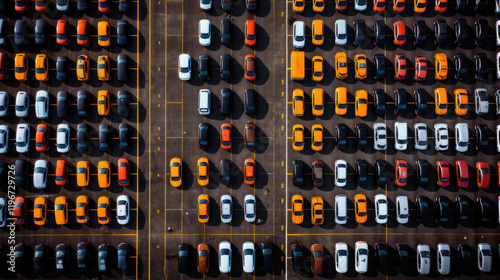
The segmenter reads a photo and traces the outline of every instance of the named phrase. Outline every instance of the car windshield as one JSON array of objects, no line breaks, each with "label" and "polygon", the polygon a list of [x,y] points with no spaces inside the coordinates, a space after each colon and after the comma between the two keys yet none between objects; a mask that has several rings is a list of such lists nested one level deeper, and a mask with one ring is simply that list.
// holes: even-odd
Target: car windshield
[{"label": "car windshield", "polygon": [[404,41],[405,39],[405,35],[398,35],[397,38],[398,41]]},{"label": "car windshield", "polygon": [[347,108],[347,104],[339,103],[337,107],[341,109],[343,109]]},{"label": "car windshield", "polygon": [[205,39],[211,38],[210,37],[208,33],[201,33],[200,36],[200,38]]},{"label": "car windshield", "polygon": [[316,34],[314,37],[314,39],[318,40],[322,40],[323,36],[320,34]]},{"label": "car windshield", "polygon": [[339,34],[337,35],[338,39],[343,39],[341,40],[346,39],[347,35],[348,34]]},{"label": "car windshield", "polygon": [[296,36],[295,39],[297,41],[303,41],[304,39],[304,37],[302,36]]},{"label": "car windshield", "polygon": [[244,255],[253,255],[253,250],[251,249],[244,249],[243,252]]},{"label": "car windshield", "polygon": [[188,73],[189,72],[189,68],[187,67],[180,67],[180,72],[183,73]]},{"label": "car windshield", "polygon": [[347,256],[347,250],[339,250],[338,253],[339,256]]},{"label": "car windshield", "polygon": [[319,251],[316,251],[313,253],[313,257],[316,258],[323,258],[323,253]]}]

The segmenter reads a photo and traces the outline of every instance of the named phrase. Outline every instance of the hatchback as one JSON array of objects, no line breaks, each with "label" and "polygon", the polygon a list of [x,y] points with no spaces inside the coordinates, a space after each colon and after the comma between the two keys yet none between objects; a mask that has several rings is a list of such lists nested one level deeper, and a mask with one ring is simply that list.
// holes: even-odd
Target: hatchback
[{"label": "hatchback", "polygon": [[84,223],[88,222],[89,218],[89,201],[88,197],[84,195],[81,195],[77,197],[76,202],[76,221],[79,223]]},{"label": "hatchback", "polygon": [[324,202],[322,197],[320,196],[315,196],[311,198],[311,223],[314,225],[322,225],[324,221]]},{"label": "hatchback", "polygon": [[291,209],[292,215],[292,222],[295,224],[300,224],[303,222],[304,216],[304,201],[302,196],[300,195],[294,195],[292,198],[292,205]]},{"label": "hatchback", "polygon": [[488,95],[487,90],[484,88],[476,88],[474,92],[475,111],[476,115],[482,115],[487,114],[489,110]]},{"label": "hatchback", "polygon": [[256,21],[254,20],[247,20],[245,24],[245,44],[252,47],[255,46],[256,42]]},{"label": "hatchback", "polygon": [[33,186],[38,189],[44,189],[47,187],[48,169],[48,161],[39,159],[35,162],[33,176]]},{"label": "hatchback", "polygon": [[414,80],[419,81],[425,81],[427,74],[427,60],[425,57],[421,56],[417,56],[416,55],[414,65],[415,63],[415,71]]},{"label": "hatchback", "polygon": [[295,160],[292,162],[293,178],[293,184],[298,187],[303,186],[304,184],[304,165],[303,161],[299,160]]},{"label": "hatchback", "polygon": [[16,109],[16,116],[20,118],[24,118],[28,117],[29,113],[29,95],[27,92],[23,91],[19,91],[16,96],[15,111]]},{"label": "hatchback", "polygon": [[110,221],[110,201],[109,197],[105,196],[101,196],[98,200],[97,205],[97,216],[99,224],[108,224]]},{"label": "hatchback", "polygon": [[395,72],[394,78],[397,80],[403,80],[406,78],[407,66],[406,61],[406,57],[404,54],[400,53],[399,54],[395,54],[394,58]]},{"label": "hatchback", "polygon": [[256,180],[256,171],[255,173],[256,165],[255,160],[254,160],[251,158],[247,158],[244,162],[244,180],[245,184],[250,185],[254,185]]},{"label": "hatchback", "polygon": [[385,124],[383,123],[375,123],[373,124],[374,138],[374,149],[377,150],[386,150],[387,148],[387,129]]},{"label": "hatchback", "polygon": [[77,60],[76,74],[79,81],[88,81],[90,77],[89,74],[89,60],[88,56],[84,55],[80,55]]},{"label": "hatchback", "polygon": [[396,168],[396,176],[395,184],[400,187],[405,187],[407,184],[408,170],[407,172],[408,167],[407,162],[404,160],[397,159],[395,164]]},{"label": "hatchback", "polygon": [[418,123],[414,125],[415,143],[415,149],[418,150],[427,150],[427,142],[428,144],[427,135],[427,126],[423,123]]},{"label": "hatchback", "polygon": [[209,20],[207,19],[203,19],[199,21],[198,32],[199,38],[199,42],[201,46],[210,46],[211,40],[211,24]]},{"label": "hatchback", "polygon": [[209,162],[207,158],[203,157],[201,157],[197,162],[197,167],[198,171],[197,180],[198,185],[203,186],[204,186],[208,185],[209,181]]},{"label": "hatchback", "polygon": [[17,53],[15,57],[15,63],[14,61],[15,67],[15,76],[16,80],[21,81],[25,81],[29,78],[28,72],[29,68],[28,63],[28,58],[26,54],[24,53]]},{"label": "hatchback", "polygon": [[77,44],[83,46],[88,46],[89,44],[89,25],[88,21],[83,19],[84,20],[78,20],[77,25]]},{"label": "hatchback", "polygon": [[419,46],[421,46],[425,44],[426,42],[427,32],[426,31],[427,27],[425,21],[421,20],[418,20],[413,23],[414,43],[414,45]]},{"label": "hatchback", "polygon": [[105,160],[100,160],[97,167],[98,175],[97,173],[98,180],[98,184],[100,188],[107,188],[110,186],[111,180],[111,166],[109,161]]},{"label": "hatchback", "polygon": [[178,63],[178,67],[179,79],[185,81],[189,80],[191,77],[191,59],[189,55],[187,54],[180,54],[179,56]]},{"label": "hatchback", "polygon": [[124,158],[120,158],[118,161],[117,165],[118,171],[118,184],[125,187],[129,185],[130,183],[130,163],[128,159]]},{"label": "hatchback", "polygon": [[117,24],[117,44],[122,47],[127,45],[127,40],[128,42],[127,35],[128,22],[124,20],[120,20]]},{"label": "hatchback", "polygon": [[[4,154],[8,153],[9,147],[9,127],[6,125],[0,125],[0,154]],[[38,151],[38,147],[37,145],[37,149]]]},{"label": "hatchback", "polygon": [[342,19],[339,19],[335,21],[335,44],[341,46],[345,46],[347,43],[347,27],[346,20]]},{"label": "hatchback", "polygon": [[61,56],[57,58],[56,65],[56,77],[58,81],[65,81],[68,79],[69,61],[67,57],[65,56]]},{"label": "hatchback", "polygon": [[200,273],[208,273],[209,269],[210,252],[210,248],[207,243],[202,243],[198,245],[197,250],[197,272]]},{"label": "hatchback", "polygon": [[366,273],[368,270],[369,252],[369,248],[367,243],[363,241],[357,241],[355,244],[355,268],[356,272],[361,273]]},{"label": "hatchback", "polygon": [[312,44],[315,45],[322,45],[324,41],[324,34],[323,32],[324,24],[323,20],[317,19],[312,21]]},{"label": "hatchback", "polygon": [[110,79],[110,72],[109,57],[106,55],[101,55],[103,56],[99,56],[97,62],[97,75],[99,80],[102,81],[109,81]]},{"label": "hatchback", "polygon": [[305,45],[305,40],[306,36],[305,31],[305,25],[303,21],[295,21],[293,25],[293,46],[296,48],[300,49],[304,47]]},{"label": "hatchback", "polygon": [[316,160],[312,162],[312,179],[314,187],[322,187],[324,183],[324,178],[323,167],[324,165],[322,161],[320,160]]},{"label": "hatchback", "polygon": [[406,40],[406,26],[404,21],[397,21],[393,24],[394,34],[394,44],[401,47],[402,46],[405,44]]},{"label": "hatchback", "polygon": [[244,67],[245,71],[245,78],[250,81],[254,81],[256,78],[256,58],[254,55],[250,54],[245,56],[245,63]]},{"label": "hatchback", "polygon": [[68,202],[67,197],[63,196],[60,196],[55,199],[54,206],[54,210],[55,220],[57,225],[65,225],[68,221]]},{"label": "hatchback", "polygon": [[245,126],[244,135],[244,139],[245,147],[248,149],[255,149],[256,145],[256,125],[252,123],[249,121]]},{"label": "hatchback", "polygon": [[365,223],[367,220],[367,203],[366,196],[363,194],[357,194],[354,198],[355,213],[356,221],[358,224]]}]

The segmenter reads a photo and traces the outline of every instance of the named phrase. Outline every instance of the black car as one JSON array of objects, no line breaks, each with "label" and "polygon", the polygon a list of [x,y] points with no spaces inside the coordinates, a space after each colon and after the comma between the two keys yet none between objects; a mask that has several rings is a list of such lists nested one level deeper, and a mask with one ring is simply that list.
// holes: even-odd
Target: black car
[{"label": "black car", "polygon": [[38,44],[44,45],[47,44],[47,40],[46,31],[47,21],[43,19],[38,19],[36,20],[35,29],[35,42]]},{"label": "black car", "polygon": [[117,71],[118,81],[122,82],[126,82],[128,79],[128,70],[127,66],[128,62],[128,56],[124,54],[119,54],[117,60]]},{"label": "black car", "polygon": [[264,271],[271,272],[273,269],[273,245],[271,241],[264,241],[261,245],[262,254],[263,258],[262,261],[263,265],[262,270]]},{"label": "black car", "polygon": [[68,105],[68,93],[64,91],[59,91],[57,95],[57,115],[59,118],[66,119],[69,117],[68,110],[67,111]]},{"label": "black car", "polygon": [[255,93],[253,89],[246,89],[245,92],[244,97],[244,101],[245,113],[248,115],[252,116],[254,115],[256,111],[255,102]]},{"label": "black car", "polygon": [[56,269],[59,274],[63,274],[67,271],[68,267],[69,259],[69,248],[67,244],[61,243],[56,246],[55,254],[56,268]]},{"label": "black car", "polygon": [[481,222],[486,223],[490,222],[491,216],[491,210],[492,206],[489,199],[483,196],[479,196],[477,199],[477,212],[478,220]]},{"label": "black car", "polygon": [[88,10],[88,5],[87,0],[78,0],[77,3],[77,7],[78,11],[84,12]]},{"label": "black car", "polygon": [[119,11],[123,13],[128,13],[130,11],[128,1],[126,0],[119,0],[118,4],[119,6]]},{"label": "black car", "polygon": [[431,213],[430,204],[431,200],[428,197],[424,196],[417,196],[416,201],[416,209],[417,207],[416,216],[416,221],[421,224],[425,225],[430,223],[431,219]]},{"label": "black car", "polygon": [[99,149],[104,152],[110,150],[109,142],[109,138],[110,126],[106,125],[107,124],[103,124],[99,126]]},{"label": "black car", "polygon": [[231,92],[229,88],[224,88],[222,89],[221,90],[221,102],[220,113],[225,115],[229,115],[231,112]]},{"label": "black car", "polygon": [[208,140],[208,134],[209,124],[204,122],[199,124],[198,137],[199,135],[199,145],[200,149],[204,150],[208,149],[209,145]]},{"label": "black car", "polygon": [[15,168],[14,172],[15,182],[16,187],[26,187],[28,183],[28,181],[27,162],[24,160],[16,160],[15,163]]},{"label": "black car", "polygon": [[224,159],[220,161],[220,180],[221,184],[228,186],[230,185],[230,160],[226,159]]},{"label": "black car", "polygon": [[475,68],[476,72],[475,77],[478,80],[486,80],[488,77],[488,69],[487,65],[488,59],[486,54],[484,53],[479,53],[474,56],[475,64]]},{"label": "black car", "polygon": [[128,22],[124,20],[120,20],[117,24],[117,44],[120,46],[126,46],[127,44],[128,39],[127,38],[127,34]]},{"label": "black car", "polygon": [[100,244],[98,248],[98,270],[101,272],[107,272],[109,269],[110,268],[109,263],[109,251],[110,249],[108,244]]},{"label": "black car", "polygon": [[231,58],[230,55],[226,54],[222,54],[220,58],[220,76],[222,80],[228,81],[231,79],[230,62]]},{"label": "black car", "polygon": [[361,150],[365,149],[368,145],[368,126],[364,123],[360,123],[355,125],[356,142],[357,148]]},{"label": "black car", "polygon": [[434,43],[437,45],[442,45],[446,43],[447,35],[447,25],[444,19],[436,19],[438,20],[434,21],[434,38],[435,36]]},{"label": "black car", "polygon": [[341,150],[343,150],[347,148],[347,125],[340,123],[335,126],[335,127],[336,147]]},{"label": "black car", "polygon": [[428,112],[427,99],[428,94],[427,93],[425,89],[416,89],[414,92],[414,97],[416,104],[415,113],[418,115],[424,115]]},{"label": "black car", "polygon": [[475,0],[474,11],[481,11],[485,9],[487,5],[488,1],[486,0]]},{"label": "black car", "polygon": [[455,205],[457,213],[456,215],[458,223],[462,222],[466,222],[469,220],[470,214],[470,203],[468,198],[464,195],[457,195],[455,199]]},{"label": "black car", "polygon": [[25,35],[27,33],[26,26],[27,25],[25,20],[16,20],[14,28],[14,41],[16,45],[25,45],[29,43],[28,40]]},{"label": "black car", "polygon": [[88,96],[89,96],[88,92],[84,90],[81,90],[77,92],[77,108],[78,116],[83,117],[87,117],[88,115]]},{"label": "black car", "polygon": [[417,182],[420,187],[425,187],[429,185],[430,177],[430,165],[428,161],[424,159],[420,159],[415,162],[416,167],[416,172]]},{"label": "black car", "polygon": [[487,21],[484,19],[478,19],[475,23],[475,32],[476,36],[475,43],[476,45],[481,46],[485,45],[488,39],[488,31],[489,27]]},{"label": "black car", "polygon": [[117,268],[123,270],[121,271],[126,271],[128,267],[129,256],[130,252],[130,247],[127,243],[123,243],[123,242],[119,244],[117,248],[117,259],[118,257],[117,264]]},{"label": "black car", "polygon": [[89,147],[87,139],[87,135],[88,129],[86,124],[79,124],[77,128],[77,151],[80,152],[87,152],[89,151]]},{"label": "black car", "polygon": [[457,251],[459,262],[457,266],[463,273],[467,275],[471,275],[475,273],[477,269],[477,260],[476,255],[477,255],[474,249],[468,245],[464,244],[459,244],[458,247]]},{"label": "black car", "polygon": [[394,107],[395,105],[394,113],[397,115],[403,115],[406,113],[407,109],[407,94],[406,90],[402,88],[399,88],[394,91]]},{"label": "black car", "polygon": [[366,40],[365,31],[366,26],[364,20],[357,20],[353,22],[353,27],[355,34],[355,38],[354,36],[353,44],[357,46],[363,46]]},{"label": "black car", "polygon": [[377,261],[378,262],[376,267],[377,271],[382,272],[382,273],[387,271],[388,265],[388,246],[387,244],[382,242],[379,242],[374,245],[375,250],[375,254],[374,254]]},{"label": "black car", "polygon": [[373,24],[374,40],[374,44],[379,46],[384,45],[386,40],[385,31],[385,24],[383,20],[375,20]]},{"label": "black car", "polygon": [[119,127],[119,146],[120,150],[125,151],[126,151],[130,150],[129,139],[129,135],[130,127],[128,124],[122,123]]},{"label": "black car", "polygon": [[210,75],[208,70],[209,68],[209,56],[205,54],[199,56],[199,76],[200,80],[205,81],[203,82],[210,80]]},{"label": "black car", "polygon": [[117,94],[117,101],[118,115],[122,117],[127,118],[129,115],[129,110],[130,112],[129,105],[129,95],[127,91],[125,90],[119,90]]},{"label": "black car", "polygon": [[221,20],[220,33],[221,31],[221,43],[227,47],[231,46],[232,42],[231,37],[231,22],[229,19],[225,18],[226,19]]},{"label": "black car", "polygon": [[468,5],[468,0],[456,0],[456,9],[457,11],[461,11],[466,9]]},{"label": "black car", "polygon": [[396,261],[396,270],[402,273],[407,273],[409,270],[409,265],[410,259],[409,254],[409,250],[408,246],[404,243],[397,243],[396,246],[396,256],[397,254]]},{"label": "black car", "polygon": [[489,143],[489,139],[490,135],[487,125],[483,124],[476,124],[475,127],[476,146],[476,150],[481,151],[483,151],[487,149]]},{"label": "black car", "polygon": [[373,96],[374,100],[373,104],[374,104],[375,113],[379,115],[384,115],[386,111],[386,105],[385,94],[384,90],[380,89],[375,89],[373,92]]},{"label": "black car", "polygon": [[413,23],[414,43],[414,45],[419,46],[424,45],[426,41],[426,31],[427,27],[424,20],[418,20]]},{"label": "black car", "polygon": [[66,81],[68,78],[68,71],[69,67],[68,64],[68,58],[65,56],[60,56],[57,58],[56,65],[56,77],[58,81]]},{"label": "black car", "polygon": [[464,18],[460,18],[454,21],[454,22],[455,44],[460,45],[465,44],[467,40],[467,34],[468,26],[467,22]]},{"label": "black car", "polygon": [[366,160],[363,159],[359,159],[355,161],[355,168],[357,184],[360,187],[366,187],[368,179],[368,164]]},{"label": "black car", "polygon": [[378,187],[384,187],[387,183],[386,172],[387,174],[387,164],[385,160],[375,160],[374,164],[375,168],[375,177],[376,183]]},{"label": "black car", "polygon": [[304,249],[302,244],[293,244],[291,249],[292,253],[292,261],[293,269],[296,273],[300,273],[302,272]]},{"label": "black car", "polygon": [[14,269],[16,274],[20,276],[23,271],[24,259],[25,247],[26,247],[24,243],[20,243],[16,245],[14,249],[15,267]]},{"label": "black car", "polygon": [[465,79],[468,74],[468,62],[467,64],[468,59],[464,53],[458,53],[454,55],[455,73],[455,77],[457,80],[461,80]]},{"label": "black car", "polygon": [[224,11],[229,13],[230,12],[232,11],[232,5],[231,0],[221,0],[221,6]]},{"label": "black car", "polygon": [[385,64],[385,59],[384,55],[380,54],[377,54],[373,56],[373,62],[375,70],[374,78],[377,79],[384,79],[386,75]]},{"label": "black car", "polygon": [[88,267],[87,260],[88,260],[89,252],[89,247],[88,243],[84,242],[80,242],[77,246],[77,266],[80,271],[84,273],[87,271]]},{"label": "black car", "polygon": [[303,161],[299,160],[295,160],[292,162],[293,176],[293,184],[298,187],[303,186],[304,184],[304,165]]},{"label": "black car", "polygon": [[44,257],[46,250],[45,246],[42,244],[38,244],[37,246],[36,244],[34,251],[33,268],[34,272],[38,274],[42,274],[44,269]]},{"label": "black car", "polygon": [[436,222],[436,224],[441,225],[445,225],[449,222],[450,218],[449,219],[450,213],[450,207],[452,207],[448,201],[449,201],[449,199],[445,197],[441,196],[437,196],[435,200],[437,209]]}]

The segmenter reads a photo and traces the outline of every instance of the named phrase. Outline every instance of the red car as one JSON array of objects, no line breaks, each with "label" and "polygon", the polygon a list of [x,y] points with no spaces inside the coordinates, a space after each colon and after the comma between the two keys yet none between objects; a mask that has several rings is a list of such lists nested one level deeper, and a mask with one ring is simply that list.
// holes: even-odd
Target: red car
[{"label": "red car", "polygon": [[68,45],[69,43],[69,25],[67,21],[65,20],[58,20],[56,30],[56,40],[58,44],[63,45]]},{"label": "red car", "polygon": [[42,152],[47,150],[48,146],[48,126],[45,124],[40,124],[37,126],[36,135],[36,150]]},{"label": "red car", "polygon": [[[15,11],[19,12],[23,12],[27,11],[27,0],[15,0]],[[6,2],[8,2],[7,0]]]},{"label": "red car", "polygon": [[427,71],[427,61],[425,57],[421,56],[416,56],[415,59],[415,74],[414,79],[417,81],[423,81],[426,79]]},{"label": "red car", "polygon": [[25,223],[25,219],[27,211],[27,207],[26,203],[25,198],[21,196],[17,196],[16,198],[15,196],[13,217],[16,219],[15,222],[16,225],[24,225]]},{"label": "red car", "polygon": [[250,81],[254,81],[256,77],[256,58],[254,55],[250,54],[245,57],[245,66],[244,64],[245,72],[245,78]]},{"label": "red car", "polygon": [[456,167],[457,185],[461,188],[467,188],[469,184],[469,180],[468,165],[466,161],[464,160],[457,160],[455,163]]},{"label": "red car", "polygon": [[68,172],[67,171],[67,164],[66,160],[58,160],[56,164],[55,181],[56,185],[61,186],[62,186],[66,185],[67,181]]},{"label": "red car", "polygon": [[2,81],[6,79],[7,77],[7,57],[5,53],[1,52],[0,53],[0,80]]},{"label": "red car", "polygon": [[255,183],[255,162],[253,159],[249,158],[247,158],[244,162],[244,180],[245,184],[250,185],[254,185]]},{"label": "red car", "polygon": [[490,167],[488,163],[484,162],[478,162],[476,163],[477,177],[477,186],[480,188],[487,188],[489,187],[490,179]]},{"label": "red car", "polygon": [[225,149],[227,150],[231,148],[231,132],[232,128],[231,124],[227,123],[223,123],[221,126],[220,137],[221,144],[221,148]]},{"label": "red car", "polygon": [[397,186],[404,187],[407,185],[407,162],[404,160],[396,160],[396,178],[395,183]]},{"label": "red car", "polygon": [[41,12],[45,12],[47,10],[48,2],[47,0],[35,0],[35,10]]},{"label": "red car", "polygon": [[79,20],[77,24],[77,44],[83,46],[88,46],[89,44],[89,35],[88,29],[89,31],[89,25],[87,20]]},{"label": "red car", "polygon": [[394,34],[394,44],[398,46],[402,46],[405,44],[406,40],[406,26],[404,21],[397,21],[393,24]]},{"label": "red car", "polygon": [[394,58],[395,72],[395,76],[394,76],[396,80],[404,80],[406,77],[407,64],[406,63],[406,57],[404,54],[400,53],[399,54],[395,54]]},{"label": "red car", "polygon": [[385,11],[385,0],[373,0],[373,10],[376,12],[381,12]]},{"label": "red car", "polygon": [[448,3],[448,0],[435,0],[435,6],[434,8],[437,13],[442,13],[446,12]]},{"label": "red car", "polygon": [[405,9],[405,0],[394,0],[393,3],[393,9],[394,11],[399,13],[404,11]]},{"label": "red car", "polygon": [[450,170],[449,165],[447,161],[437,161],[436,165],[437,167],[437,176],[438,178],[437,185],[441,187],[448,187],[450,184]]}]

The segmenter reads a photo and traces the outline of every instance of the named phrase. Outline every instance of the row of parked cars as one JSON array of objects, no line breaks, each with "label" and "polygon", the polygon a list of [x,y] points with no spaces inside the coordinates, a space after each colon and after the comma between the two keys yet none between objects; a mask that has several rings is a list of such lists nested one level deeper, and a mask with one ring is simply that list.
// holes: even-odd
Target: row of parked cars
[{"label": "row of parked cars", "polygon": [[[354,265],[355,271],[362,274],[368,272],[370,262],[375,262],[374,268],[379,272],[386,273],[392,265],[400,273],[407,274],[411,271],[410,266],[413,258],[416,258],[416,267],[419,274],[423,275],[427,275],[431,273],[431,247],[425,244],[418,244],[416,250],[416,256],[412,253],[414,252],[406,243],[397,243],[395,248],[396,256],[390,256],[390,250],[389,245],[383,242],[377,242],[371,250],[366,241],[359,241],[355,243],[354,254]],[[467,274],[477,269],[482,272],[490,272],[492,268],[492,251],[491,246],[487,243],[479,243],[477,246],[477,259],[475,260],[476,251],[470,246],[463,244],[459,245],[457,250],[459,266],[459,270]],[[315,274],[322,274],[325,263],[328,259],[325,258],[323,245],[314,243],[311,247],[310,266],[306,265],[306,259],[308,260],[304,246],[298,242],[291,245],[293,270],[297,273],[311,272]],[[439,243],[437,245],[435,258],[437,270],[441,275],[449,275],[451,272],[453,252],[448,243]],[[339,242],[335,244],[334,257],[335,268],[338,273],[349,273],[349,246],[343,242]],[[395,262],[390,260],[394,258]],[[373,254],[369,252],[373,250]]]},{"label": "row of parked cars", "polygon": [[[225,12],[231,13],[234,8],[234,4],[238,4],[233,2],[235,1],[229,0],[222,0],[220,1],[221,7]],[[200,7],[203,11],[207,12],[210,11],[213,5],[212,0],[200,0]],[[245,0],[247,10],[252,11],[250,12],[255,12],[258,8],[257,0]]]},{"label": "row of parked cars", "polygon": [[[56,3],[56,10],[61,12],[65,12],[69,11],[70,7],[70,0],[57,0]],[[20,12],[26,12],[28,9],[28,0],[15,0],[14,3],[15,11]],[[98,7],[98,11],[105,14],[110,12],[110,0],[98,0],[97,3]],[[34,0],[36,12],[46,12],[48,7],[49,0]],[[129,12],[129,5],[128,0],[118,0],[119,11],[124,13]],[[83,12],[88,11],[88,0],[77,0],[77,10]],[[10,0],[5,2],[10,3]]]},{"label": "row of parked cars", "polygon": [[[191,79],[191,57],[187,54],[180,54],[178,61],[178,69],[179,79],[183,81],[187,81]],[[257,60],[256,56],[252,54],[245,55],[244,66],[244,77],[249,81],[254,81],[256,78],[256,66]],[[228,54],[224,54],[220,56],[220,78],[225,81],[230,81],[232,77],[231,68],[231,56]],[[210,57],[207,55],[201,55],[199,58],[199,62],[198,66],[199,76],[198,74],[199,79],[203,81],[207,81],[211,78],[209,70],[209,65]]]},{"label": "row of parked cars", "polygon": [[[222,195],[220,199],[220,218],[223,223],[229,223],[232,221],[233,213],[233,203],[231,195]],[[198,214],[198,221],[201,223],[208,223],[210,218],[210,198],[207,194],[202,194],[198,196],[198,204],[197,208]],[[245,221],[252,223],[256,221],[257,212],[256,201],[255,196],[251,194],[247,194],[244,198],[244,204],[243,208]]]},{"label": "row of parked cars", "polygon": [[[229,123],[223,123],[220,128],[220,146],[222,149],[229,150],[232,148],[232,125]],[[244,128],[244,147],[251,150],[255,149],[256,143],[256,125],[249,121]],[[209,123],[202,122],[204,123],[200,123],[198,131],[199,133],[199,145],[200,149],[205,150],[209,148],[209,133],[208,131],[210,127]]]}]

